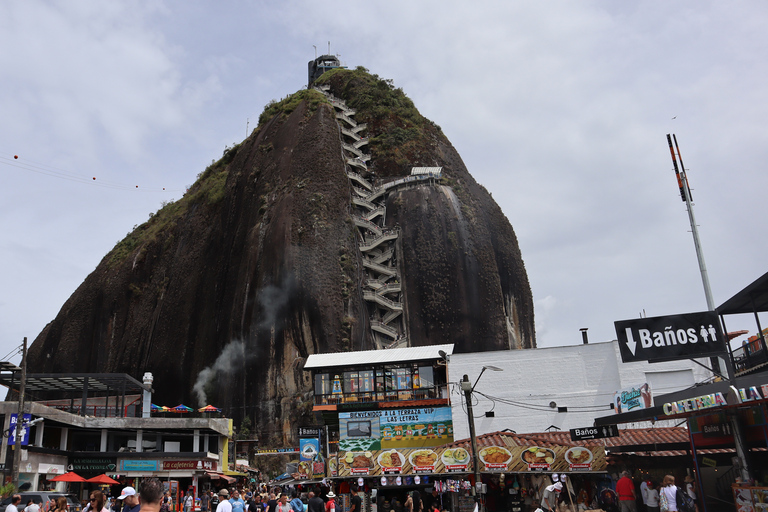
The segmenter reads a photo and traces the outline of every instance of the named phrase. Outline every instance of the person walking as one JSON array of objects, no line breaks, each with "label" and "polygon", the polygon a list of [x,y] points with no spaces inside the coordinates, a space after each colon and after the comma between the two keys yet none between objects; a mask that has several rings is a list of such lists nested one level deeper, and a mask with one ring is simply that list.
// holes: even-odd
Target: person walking
[{"label": "person walking", "polygon": [[122,501],[123,505],[122,512],[139,512],[140,508],[139,498],[134,487],[128,486],[123,488],[121,494],[117,499]]},{"label": "person walking", "polygon": [[637,498],[634,483],[630,477],[628,471],[623,471],[616,485],[616,492],[618,496],[619,504],[619,512],[637,512],[636,501]]},{"label": "person walking", "polygon": [[229,500],[229,493],[227,489],[221,489],[218,493],[219,502],[216,509],[216,512],[232,512],[232,505]]},{"label": "person walking", "polygon": [[663,480],[663,485],[659,491],[660,497],[660,508],[661,512],[678,512],[676,496],[678,488],[675,484],[675,478],[671,475],[666,475]]},{"label": "person walking", "polygon": [[288,502],[288,495],[284,493],[280,495],[280,500],[279,500],[277,508],[277,512],[289,512],[293,511],[291,506]]},{"label": "person walking", "polygon": [[144,479],[139,486],[139,490],[140,512],[160,512],[162,505],[163,507],[164,491],[164,487],[162,482],[157,478],[153,477],[153,478]]},{"label": "person walking", "polygon": [[660,512],[659,507],[659,494],[658,485],[654,481],[649,481],[647,486],[646,495],[646,505],[649,512]]},{"label": "person walking", "polygon": [[183,504],[184,512],[192,512],[192,510],[194,503],[194,498],[191,492],[191,491],[188,490],[185,497],[184,498]]},{"label": "person walking", "polygon": [[326,496],[328,499],[327,503],[325,504],[325,508],[326,512],[336,512],[336,506],[335,499],[336,495],[331,491],[329,492],[328,492]]},{"label": "person walking", "polygon": [[323,500],[319,495],[319,489],[315,489],[315,491],[309,493],[308,506],[308,512],[325,512],[325,504]]}]

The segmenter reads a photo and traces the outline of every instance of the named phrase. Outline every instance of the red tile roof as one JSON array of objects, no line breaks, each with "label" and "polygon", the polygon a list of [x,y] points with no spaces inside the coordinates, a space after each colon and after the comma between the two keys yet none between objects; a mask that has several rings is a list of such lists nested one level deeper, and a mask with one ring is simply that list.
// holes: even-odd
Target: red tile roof
[{"label": "red tile roof", "polygon": [[[575,441],[571,440],[569,431],[557,431],[536,433],[520,434],[509,432],[496,432],[482,435],[477,437],[477,447],[490,446],[529,446],[533,445],[547,447],[558,446],[605,446],[609,452],[612,447],[648,447],[652,452],[670,445],[689,444],[688,429],[681,427],[659,427],[657,428],[625,429],[619,430],[619,437],[593,440]],[[469,447],[469,439],[455,441],[451,446]]]}]

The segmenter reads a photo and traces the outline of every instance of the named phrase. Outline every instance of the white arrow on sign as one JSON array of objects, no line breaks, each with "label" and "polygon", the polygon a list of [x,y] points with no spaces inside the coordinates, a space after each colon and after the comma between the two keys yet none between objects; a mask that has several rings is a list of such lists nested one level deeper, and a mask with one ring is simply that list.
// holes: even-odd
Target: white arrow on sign
[{"label": "white arrow on sign", "polygon": [[629,349],[633,356],[635,355],[635,350],[637,343],[633,338],[632,329],[628,327],[625,330],[627,341],[626,343]]}]

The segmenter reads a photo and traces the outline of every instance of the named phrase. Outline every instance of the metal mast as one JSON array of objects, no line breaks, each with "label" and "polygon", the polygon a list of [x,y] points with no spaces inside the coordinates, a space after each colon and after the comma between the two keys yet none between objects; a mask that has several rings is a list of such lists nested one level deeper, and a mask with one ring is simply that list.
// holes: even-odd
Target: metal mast
[{"label": "metal mast", "polygon": [[[714,311],[715,307],[705,262],[693,209],[692,198],[684,166],[675,135],[667,134],[667,138],[682,200],[686,203],[688,213],[696,252],[701,275],[708,309],[710,311]],[[680,168],[678,168],[677,159],[679,158],[680,162]],[[673,138],[674,140],[674,149],[673,146]]]}]

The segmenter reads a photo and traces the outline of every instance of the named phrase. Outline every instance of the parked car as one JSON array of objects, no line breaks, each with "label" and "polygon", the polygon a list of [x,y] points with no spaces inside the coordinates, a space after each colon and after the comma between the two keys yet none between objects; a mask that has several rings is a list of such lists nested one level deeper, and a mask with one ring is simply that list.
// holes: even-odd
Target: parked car
[{"label": "parked car", "polygon": [[[69,512],[81,512],[81,505],[74,494],[68,494],[56,492],[44,491],[27,491],[27,492],[16,493],[21,496],[21,501],[17,508],[22,512],[27,505],[30,499],[35,503],[41,506],[41,512],[45,512],[43,506],[51,500],[55,500],[63,496],[67,498]],[[5,512],[6,507],[11,503],[13,497],[9,496],[0,502],[0,512]]]}]

